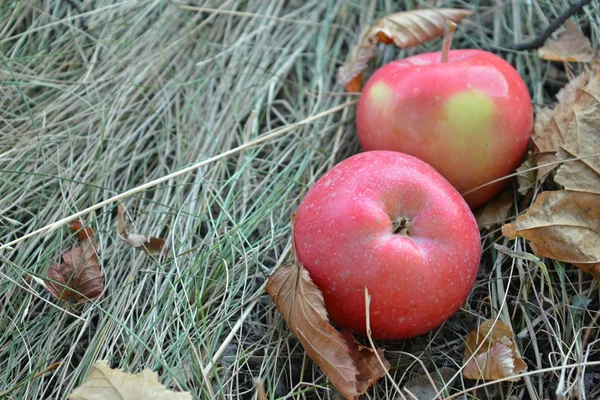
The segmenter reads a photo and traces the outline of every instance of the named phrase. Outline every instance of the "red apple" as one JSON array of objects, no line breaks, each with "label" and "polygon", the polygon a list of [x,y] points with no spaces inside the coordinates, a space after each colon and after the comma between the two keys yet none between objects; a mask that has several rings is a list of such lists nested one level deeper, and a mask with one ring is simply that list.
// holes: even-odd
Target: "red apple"
[{"label": "red apple", "polygon": [[371,295],[370,322],[373,338],[396,339],[412,337],[426,332],[440,325],[460,307],[472,289],[480,261],[480,236],[473,214],[460,194],[432,167],[412,156],[390,151],[370,151],[350,157],[327,172],[308,192],[298,209],[294,227],[294,236],[297,256],[323,294],[327,311],[334,322],[360,333],[366,333],[365,304],[365,286]]},{"label": "red apple", "polygon": [[[464,193],[514,172],[527,149],[533,123],[532,105],[528,89],[516,70],[499,56],[480,50],[454,50],[449,52],[448,62],[440,63],[441,53],[423,54],[392,62],[377,70],[365,85],[359,101],[356,118],[359,140],[364,150],[393,150],[413,155],[430,164],[455,186],[460,193]],[[482,205],[500,191],[508,180],[504,180],[473,191],[465,195],[465,199],[472,208]]]}]

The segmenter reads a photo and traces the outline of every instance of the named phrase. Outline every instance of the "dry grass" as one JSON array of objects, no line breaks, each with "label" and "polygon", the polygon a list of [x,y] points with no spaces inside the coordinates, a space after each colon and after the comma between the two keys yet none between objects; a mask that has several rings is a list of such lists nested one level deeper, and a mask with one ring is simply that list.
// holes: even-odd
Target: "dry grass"
[{"label": "dry grass", "polygon": [[[352,95],[343,94],[334,81],[335,72],[362,29],[376,18],[401,9],[392,1],[203,1],[117,0],[110,1],[5,0],[0,5],[0,243],[6,243],[140,185],[216,156],[215,160],[122,200],[137,232],[168,238],[168,255],[155,259],[125,246],[115,235],[115,202],[85,215],[97,235],[106,286],[105,297],[92,305],[72,306],[54,301],[38,284],[25,282],[27,273],[38,277],[75,243],[65,227],[36,235],[0,253],[0,395],[12,399],[62,399],[81,382],[96,359],[108,359],[111,365],[136,372],[145,367],[158,371],[165,385],[192,393],[195,398],[254,398],[256,379],[262,379],[269,398],[336,398],[335,392],[291,336],[264,290],[265,279],[275,266],[285,261],[289,246],[290,215],[309,186],[331,166],[359,150],[353,123]],[[474,291],[465,306],[441,328],[412,340],[382,343],[392,363],[391,376],[400,387],[411,378],[446,367],[460,369],[464,336],[485,318],[500,318],[512,327],[531,372],[518,383],[488,383],[454,380],[445,398],[600,398],[598,334],[594,318],[599,307],[596,283],[570,266],[532,259],[524,242],[507,242],[496,229],[483,234],[484,259]],[[477,47],[500,53],[515,65],[527,82],[536,103],[547,103],[566,80],[563,67],[540,61],[534,52],[508,52],[505,45],[530,39],[568,6],[568,2],[460,2],[438,1],[435,5],[471,8],[477,12],[456,34],[455,47]],[[439,49],[439,40],[408,51],[380,47],[373,66],[409,54]],[[579,21],[596,45],[600,33],[599,6],[594,0]],[[400,397],[389,380],[381,380],[365,398],[388,399]],[[280,132],[261,143],[224,155],[231,149],[272,132]],[[402,8],[429,6],[434,2],[408,1]],[[493,243],[511,247],[510,256],[495,250]],[[35,375],[57,362],[63,363],[45,374]],[[515,215],[528,206],[518,199]]]}]

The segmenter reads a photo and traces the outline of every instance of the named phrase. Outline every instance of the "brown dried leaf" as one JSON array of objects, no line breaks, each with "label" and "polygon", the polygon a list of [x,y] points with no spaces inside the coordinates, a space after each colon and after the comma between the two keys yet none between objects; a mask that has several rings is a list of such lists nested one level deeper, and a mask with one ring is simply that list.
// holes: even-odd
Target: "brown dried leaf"
[{"label": "brown dried leaf", "polygon": [[583,93],[581,89],[587,84],[590,77],[588,73],[584,73],[572,80],[560,90],[556,97],[558,101],[554,107],[538,108],[536,112],[534,128],[532,139],[535,145],[536,151],[533,156],[538,167],[537,177],[538,181],[543,181],[550,172],[558,166],[555,162],[559,160],[556,154],[568,133],[569,127],[574,117],[573,106]]},{"label": "brown dried leaf", "polygon": [[513,223],[504,225],[502,229],[504,236],[513,239],[518,236],[528,239],[535,254],[541,256],[571,263],[591,274],[598,280],[598,266],[600,266],[600,205],[600,194],[569,191],[548,191],[540,193],[533,205]]},{"label": "brown dried leaf", "polygon": [[[466,339],[465,352],[463,358],[463,377],[470,379],[494,380],[508,378],[521,373],[527,370],[527,364],[518,356],[513,338],[514,335],[511,329],[501,321],[487,320],[480,325],[478,329],[473,330]],[[508,380],[513,381],[517,381],[521,379],[517,377]]]},{"label": "brown dried leaf", "polygon": [[[575,115],[569,126],[569,131],[557,154],[557,159],[566,160],[560,167],[554,179],[558,183],[563,185],[565,189],[589,192],[600,194],[600,104],[594,95],[600,95],[600,88],[594,92],[584,92],[573,110]],[[598,77],[594,75],[584,89],[589,91],[592,85],[598,83]]]},{"label": "brown dried leaf", "polygon": [[111,369],[106,361],[98,361],[94,365],[84,382],[71,393],[68,397],[69,400],[133,400],[143,399],[164,400],[191,400],[192,396],[186,392],[174,392],[168,389],[158,381],[158,377],[157,373],[147,369],[137,374],[128,373],[117,369]]},{"label": "brown dried leaf", "polygon": [[518,192],[522,195],[524,195],[530,190],[534,187],[537,180],[537,171],[534,167],[533,163],[530,159],[526,159],[517,169],[516,172],[518,173],[517,177],[518,187]]},{"label": "brown dried leaf", "polygon": [[485,205],[476,210],[475,215],[478,226],[480,229],[487,228],[496,224],[503,223],[507,220],[513,203],[513,198],[508,191],[504,190],[501,194],[490,201]]},{"label": "brown dried leaf", "polygon": [[338,83],[346,87],[350,82],[352,86],[347,91],[358,91],[355,79],[365,68],[368,61],[374,53],[374,49],[379,42],[386,44],[394,43],[397,47],[405,49],[425,42],[443,35],[445,25],[447,20],[459,23],[473,12],[472,11],[459,9],[445,9],[424,9],[402,12],[390,15],[379,20],[371,27],[364,30],[359,43],[354,47],[344,65],[339,68],[337,77]]},{"label": "brown dried leaf", "polygon": [[321,292],[313,283],[307,270],[299,262],[290,265],[278,267],[268,279],[266,290],[272,298],[277,308],[287,323],[289,329],[300,342],[310,357],[323,371],[334,385],[345,398],[352,398],[358,395],[357,385],[358,381],[357,376],[359,372],[352,358],[347,344],[338,331],[330,325]]},{"label": "brown dried leaf", "polygon": [[117,224],[117,236],[130,246],[143,251],[149,254],[157,256],[164,254],[165,250],[164,246],[165,240],[161,238],[129,233],[127,229],[124,212],[124,208],[122,204],[119,204],[117,208],[118,213]]},{"label": "brown dried leaf", "polygon": [[560,34],[556,40],[548,40],[543,47],[538,49],[538,54],[542,59],[555,61],[580,62],[588,62],[592,60],[594,56],[594,51],[588,38],[579,30],[574,22],[567,20],[564,24],[565,30]]},{"label": "brown dried leaf", "polygon": [[374,384],[387,373],[391,367],[391,365],[384,356],[384,350],[380,348],[376,349],[377,353],[371,348],[363,346],[355,340],[349,330],[342,330],[342,336],[348,346],[352,358],[358,370],[357,383],[357,391],[359,395],[364,394],[368,388]]},{"label": "brown dried leaf", "polygon": [[104,284],[100,267],[98,261],[95,248],[95,243],[91,240],[85,240],[81,246],[74,248],[62,255],[63,263],[59,264],[55,263],[51,265],[46,272],[46,288],[55,298],[72,302],[84,302],[96,299],[100,297],[104,288]]}]

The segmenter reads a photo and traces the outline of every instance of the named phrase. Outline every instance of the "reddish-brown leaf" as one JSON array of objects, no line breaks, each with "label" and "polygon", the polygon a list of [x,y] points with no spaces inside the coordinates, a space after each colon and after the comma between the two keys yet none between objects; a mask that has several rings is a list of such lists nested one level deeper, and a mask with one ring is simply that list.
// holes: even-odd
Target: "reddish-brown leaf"
[{"label": "reddish-brown leaf", "polygon": [[46,288],[55,298],[72,302],[84,302],[93,300],[100,297],[104,288],[104,284],[100,267],[95,249],[96,247],[92,240],[84,240],[81,246],[76,247],[62,255],[63,262],[59,264],[57,263],[51,265],[46,272]]},{"label": "reddish-brown leaf", "polygon": [[312,281],[307,270],[297,262],[290,265],[278,267],[269,278],[266,289],[286,322],[290,330],[300,342],[310,357],[323,371],[334,385],[345,398],[353,398],[358,395],[357,384],[358,371],[346,342],[337,330],[330,325],[324,303],[322,294]]},{"label": "reddish-brown leaf", "polygon": [[447,9],[422,9],[392,14],[379,20],[371,27],[363,31],[358,45],[354,47],[345,63],[338,71],[337,79],[339,83],[350,91],[360,91],[360,81],[355,79],[365,68],[368,61],[372,56],[377,43],[389,44],[393,43],[400,48],[409,48],[443,35],[445,25],[448,20],[459,23],[473,12],[472,11],[459,9]]},{"label": "reddish-brown leaf", "polygon": [[76,234],[77,238],[81,241],[89,240],[94,239],[95,234],[91,227],[84,227],[84,222],[80,220],[75,220],[71,222],[70,221],[69,226],[72,232]]},{"label": "reddish-brown leaf", "polygon": [[592,60],[594,56],[594,51],[588,38],[579,30],[574,22],[567,20],[564,25],[565,29],[556,40],[547,40],[543,47],[538,49],[538,55],[543,59],[555,61],[580,62],[588,62]]},{"label": "reddish-brown leaf", "polygon": [[377,353],[371,348],[363,346],[355,340],[349,330],[342,330],[342,336],[350,350],[350,354],[358,370],[357,381],[357,391],[359,395],[365,393],[367,389],[377,382],[381,378],[385,376],[391,365],[384,356],[384,350],[380,348],[376,349]]},{"label": "reddish-brown leaf", "polygon": [[117,224],[117,236],[130,246],[143,251],[149,254],[157,256],[162,255],[165,251],[164,244],[165,246],[165,240],[161,238],[137,234],[129,233],[127,229],[127,225],[125,219],[125,213],[123,205],[119,204],[117,208],[118,213]]},{"label": "reddish-brown leaf", "polygon": [[465,352],[463,358],[463,376],[468,379],[475,379],[492,380],[508,378],[511,381],[517,381],[521,379],[514,376],[527,370],[527,364],[521,359],[516,351],[516,346],[513,339],[514,334],[510,328],[501,321],[487,320],[480,325],[478,329],[473,330],[466,339]]}]

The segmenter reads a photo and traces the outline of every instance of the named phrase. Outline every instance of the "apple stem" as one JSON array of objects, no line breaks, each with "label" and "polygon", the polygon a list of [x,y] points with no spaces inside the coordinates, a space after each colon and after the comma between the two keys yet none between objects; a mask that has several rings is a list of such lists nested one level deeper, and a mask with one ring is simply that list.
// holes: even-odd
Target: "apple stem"
[{"label": "apple stem", "polygon": [[400,217],[392,221],[392,230],[394,234],[396,234],[408,236],[410,232],[411,223],[409,219],[405,217]]},{"label": "apple stem", "polygon": [[453,22],[448,20],[445,25],[444,29],[443,44],[441,60],[441,63],[444,63],[448,61],[449,52],[451,47],[453,35],[456,29],[457,24]]}]

